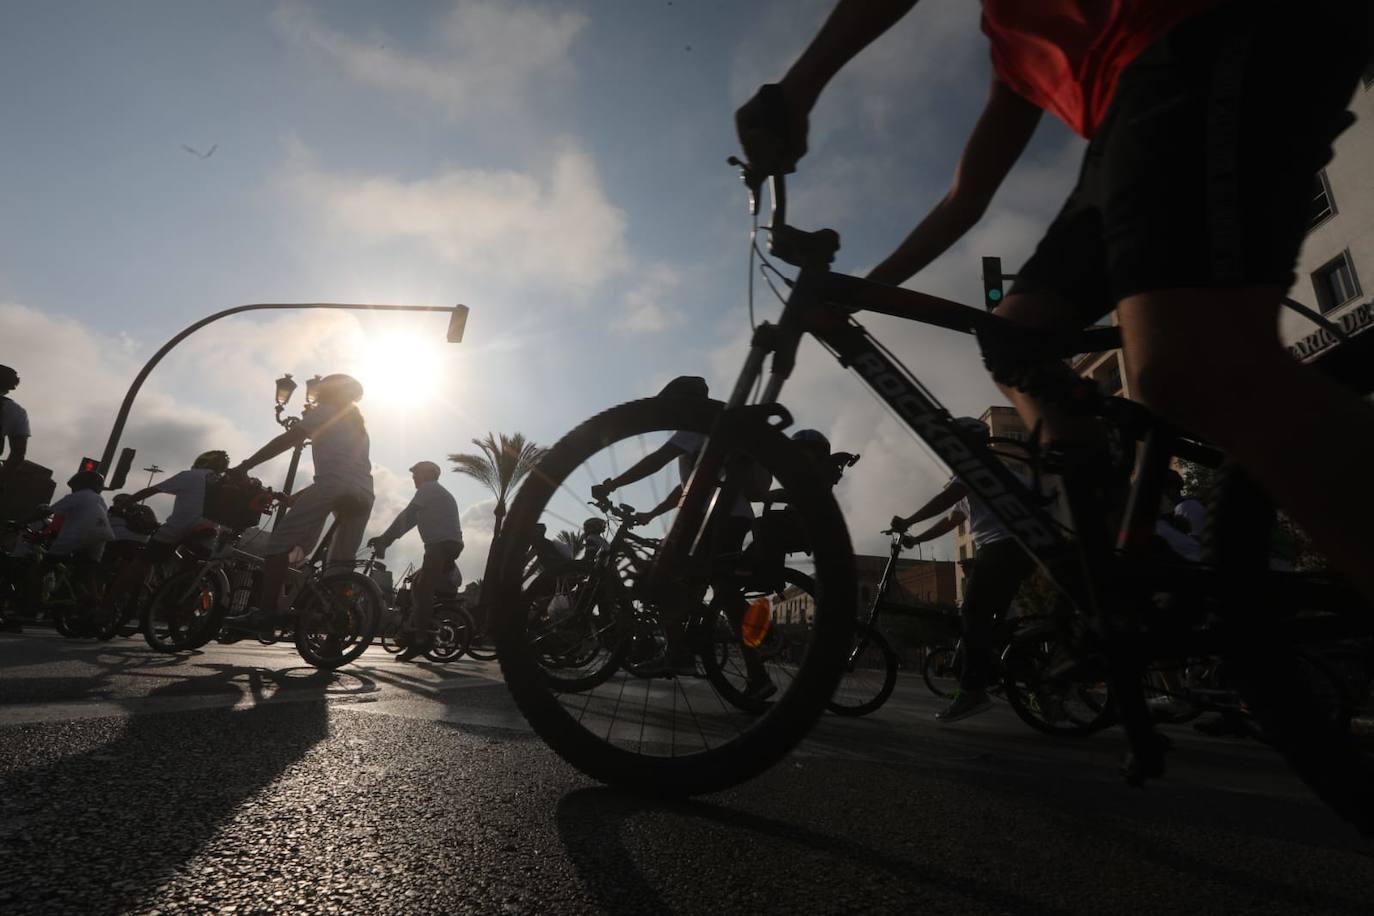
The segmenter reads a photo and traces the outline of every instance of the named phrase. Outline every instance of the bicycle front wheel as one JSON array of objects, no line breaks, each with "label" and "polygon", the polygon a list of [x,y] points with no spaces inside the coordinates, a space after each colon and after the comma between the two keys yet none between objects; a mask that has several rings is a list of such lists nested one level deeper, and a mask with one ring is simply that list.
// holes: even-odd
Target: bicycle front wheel
[{"label": "bicycle front wheel", "polygon": [[[493,579],[494,627],[502,670],[517,705],[537,733],[568,762],[599,781],[657,794],[680,796],[721,790],[759,774],[792,749],[813,725],[836,687],[852,635],[857,591],[853,555],[843,517],[812,458],[762,417],[729,419],[729,467],[751,462],[773,477],[790,494],[798,528],[814,559],[815,607],[787,647],[786,678],[755,682],[750,692],[760,698],[773,688],[771,699],[758,713],[735,706],[683,651],[710,651],[687,636],[687,619],[701,620],[703,609],[742,599],[747,588],[730,579],[748,556],[719,537],[726,520],[738,531],[743,512],[738,503],[706,535],[707,547],[690,570],[671,570],[671,587],[649,594],[642,583],[630,583],[626,600],[605,609],[616,616],[614,631],[677,633],[677,657],[638,658],[592,688],[576,693],[561,690],[531,625],[539,563],[529,563],[535,543],[584,517],[590,485],[617,475],[657,449],[676,431],[709,435],[721,413],[719,402],[655,398],[617,406],[584,423],[547,451],[526,479],[506,518]],[[681,478],[671,465],[619,490],[614,499],[646,509],[660,504]],[[659,517],[665,531],[676,510]],[[647,637],[631,653],[652,647]]]},{"label": "bicycle front wheel", "polygon": [[854,645],[847,658],[845,671],[840,684],[828,706],[831,712],[845,717],[862,717],[878,710],[891,697],[896,685],[899,662],[896,654],[884,636],[875,628],[861,627],[854,637]]},{"label": "bicycle front wheel", "polygon": [[316,668],[331,670],[356,660],[371,643],[382,608],[365,576],[352,570],[325,574],[307,587],[297,607],[298,616],[295,629],[295,644],[302,659]]}]

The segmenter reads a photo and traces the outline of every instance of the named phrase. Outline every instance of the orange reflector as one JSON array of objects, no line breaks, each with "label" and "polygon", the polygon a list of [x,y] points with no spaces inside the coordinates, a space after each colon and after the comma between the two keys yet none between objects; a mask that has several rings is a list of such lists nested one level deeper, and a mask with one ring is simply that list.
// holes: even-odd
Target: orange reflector
[{"label": "orange reflector", "polygon": [[746,645],[756,648],[761,644],[767,636],[771,626],[771,604],[767,597],[760,597],[751,603],[745,613],[741,625],[741,638]]}]

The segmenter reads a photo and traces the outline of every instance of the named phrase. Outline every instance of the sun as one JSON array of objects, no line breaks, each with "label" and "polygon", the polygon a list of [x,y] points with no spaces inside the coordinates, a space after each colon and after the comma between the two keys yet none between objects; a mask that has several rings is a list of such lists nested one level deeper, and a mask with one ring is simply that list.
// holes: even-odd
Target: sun
[{"label": "sun", "polygon": [[442,340],[409,332],[390,332],[366,338],[358,372],[359,381],[365,386],[364,404],[400,411],[425,406],[436,397],[443,382],[445,360]]}]

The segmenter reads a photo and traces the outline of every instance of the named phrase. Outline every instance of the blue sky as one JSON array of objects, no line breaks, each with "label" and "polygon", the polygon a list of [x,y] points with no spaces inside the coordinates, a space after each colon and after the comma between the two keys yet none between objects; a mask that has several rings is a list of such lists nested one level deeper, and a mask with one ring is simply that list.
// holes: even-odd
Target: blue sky
[{"label": "blue sky", "polygon": [[[700,373],[722,388],[736,371],[747,338],[745,196],[724,158],[735,151],[731,113],[760,82],[778,77],[828,11],[829,2],[590,2],[10,3],[0,14],[0,355],[24,377],[16,397],[33,415],[33,458],[63,470],[102,445],[119,398],[141,362],[173,332],[212,311],[246,302],[328,301],[470,305],[467,341],[443,345],[443,320],[313,314],[229,319],[194,336],[156,371],[136,406],[124,444],[139,447],[139,463],[179,469],[204,447],[227,446],[237,459],[272,436],[270,388],[277,374],[352,371],[363,379],[380,497],[373,526],[380,528],[407,497],[409,464],[462,449],[486,431],[520,431],[546,444],[606,405],[650,393],[675,373]],[[987,86],[988,67],[974,0],[927,0],[834,83],[813,116],[812,151],[793,183],[792,218],[802,226],[832,225],[845,239],[837,269],[860,273],[881,258],[942,194]],[[879,548],[876,530],[897,504],[910,510],[945,474],[839,369],[812,348],[783,402],[864,460],[840,492],[860,548]],[[981,255],[1023,259],[1071,185],[1081,145],[1065,128],[1047,120],[985,224],[911,285],[976,303]],[[997,399],[968,340],[876,319],[869,323],[956,412],[977,412]],[[448,473],[471,533],[463,571],[476,576],[489,508],[479,487]]]}]

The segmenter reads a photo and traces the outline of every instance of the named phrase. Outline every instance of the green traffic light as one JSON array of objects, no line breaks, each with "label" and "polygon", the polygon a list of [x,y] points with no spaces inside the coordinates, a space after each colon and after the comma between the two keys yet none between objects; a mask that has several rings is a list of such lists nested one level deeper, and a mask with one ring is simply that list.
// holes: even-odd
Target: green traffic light
[{"label": "green traffic light", "polygon": [[987,291],[987,298],[991,301],[996,302],[1000,300],[1003,294],[1001,290],[993,288]]}]

